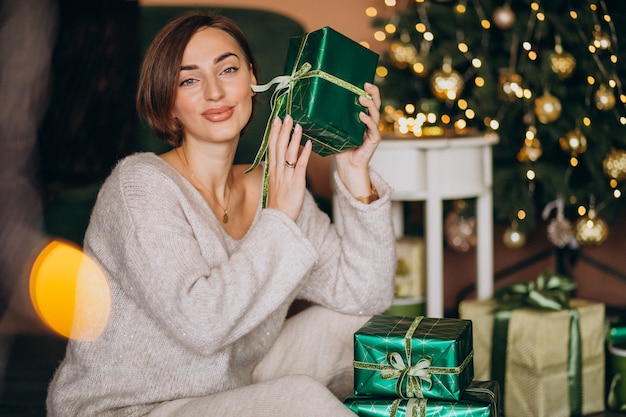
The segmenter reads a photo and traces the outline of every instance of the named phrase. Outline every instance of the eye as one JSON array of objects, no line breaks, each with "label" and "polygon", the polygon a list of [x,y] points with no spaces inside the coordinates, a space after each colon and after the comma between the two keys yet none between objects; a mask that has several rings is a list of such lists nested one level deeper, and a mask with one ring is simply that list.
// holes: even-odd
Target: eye
[{"label": "eye", "polygon": [[228,67],[225,69],[223,71],[224,74],[231,74],[236,72],[240,69],[239,68],[235,66],[230,66],[232,67]]},{"label": "eye", "polygon": [[179,85],[181,87],[189,86],[194,84],[198,81],[197,79],[189,78],[187,79],[185,79],[180,82]]}]

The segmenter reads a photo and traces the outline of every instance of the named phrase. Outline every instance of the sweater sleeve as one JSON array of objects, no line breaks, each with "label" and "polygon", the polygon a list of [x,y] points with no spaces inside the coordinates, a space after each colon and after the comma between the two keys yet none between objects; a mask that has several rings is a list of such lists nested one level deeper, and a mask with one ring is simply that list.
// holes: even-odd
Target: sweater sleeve
[{"label": "sweater sleeve", "polygon": [[353,314],[379,314],[390,306],[393,300],[394,282],[396,265],[395,238],[391,217],[390,188],[377,173],[371,171],[371,179],[379,194],[379,199],[371,204],[362,204],[352,197],[339,179],[337,173],[333,175],[336,202],[334,216],[340,219],[342,225],[341,230],[327,220],[325,221],[313,214],[314,209],[309,203],[306,214],[301,216],[301,227],[306,230],[313,245],[319,253],[319,260],[314,267],[300,296],[311,301],[342,312]]},{"label": "sweater sleeve", "polygon": [[170,337],[194,350],[202,352],[216,351],[247,334],[281,306],[294,297],[306,275],[318,258],[318,253],[294,222],[282,213],[274,210],[263,210],[237,249],[230,247],[219,223],[200,199],[191,199],[184,194],[190,190],[177,184],[175,178],[152,164],[122,161],[102,187],[86,237],[86,250],[94,255],[127,299],[148,315]]}]

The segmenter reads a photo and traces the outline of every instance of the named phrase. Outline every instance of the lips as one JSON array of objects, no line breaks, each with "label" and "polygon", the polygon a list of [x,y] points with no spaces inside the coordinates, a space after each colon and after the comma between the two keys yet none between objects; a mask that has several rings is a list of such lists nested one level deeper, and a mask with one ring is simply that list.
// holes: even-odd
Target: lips
[{"label": "lips", "polygon": [[233,115],[234,111],[234,107],[230,106],[220,106],[222,107],[212,108],[204,111],[201,114],[204,118],[212,122],[220,122],[229,119]]}]

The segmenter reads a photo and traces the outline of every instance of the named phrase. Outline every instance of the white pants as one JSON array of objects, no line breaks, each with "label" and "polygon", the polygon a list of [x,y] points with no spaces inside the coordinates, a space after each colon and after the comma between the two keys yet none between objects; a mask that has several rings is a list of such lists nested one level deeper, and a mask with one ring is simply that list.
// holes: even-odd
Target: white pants
[{"label": "white pants", "polygon": [[253,374],[254,383],[248,386],[203,397],[169,401],[158,406],[147,416],[156,417],[248,416],[263,417],[295,416],[304,417],[335,416],[355,417],[353,413],[341,401],[353,392],[353,335],[370,317],[344,315],[316,306],[307,309],[288,319],[279,337],[268,353],[256,368]]}]

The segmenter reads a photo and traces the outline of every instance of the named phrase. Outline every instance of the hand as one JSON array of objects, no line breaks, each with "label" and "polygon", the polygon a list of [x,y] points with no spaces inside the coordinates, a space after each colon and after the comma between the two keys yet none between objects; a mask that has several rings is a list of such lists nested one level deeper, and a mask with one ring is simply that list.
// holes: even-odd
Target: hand
[{"label": "hand", "polygon": [[344,184],[354,197],[365,196],[370,194],[371,187],[369,177],[369,163],[381,140],[381,135],[378,127],[380,116],[381,99],[378,87],[367,82],[363,88],[372,96],[372,99],[368,99],[362,96],[359,98],[360,104],[367,108],[369,114],[362,112],[359,115],[360,119],[366,126],[366,130],[364,134],[363,143],[360,147],[352,148],[335,155],[336,165],[339,176]]},{"label": "hand", "polygon": [[268,200],[267,207],[282,211],[295,221],[298,217],[301,211],[306,190],[306,171],[312,147],[311,140],[307,142],[300,153],[300,143],[302,135],[302,129],[300,125],[296,125],[292,135],[293,119],[287,115],[283,123],[278,117],[273,122],[271,129],[268,148],[269,168]]}]

